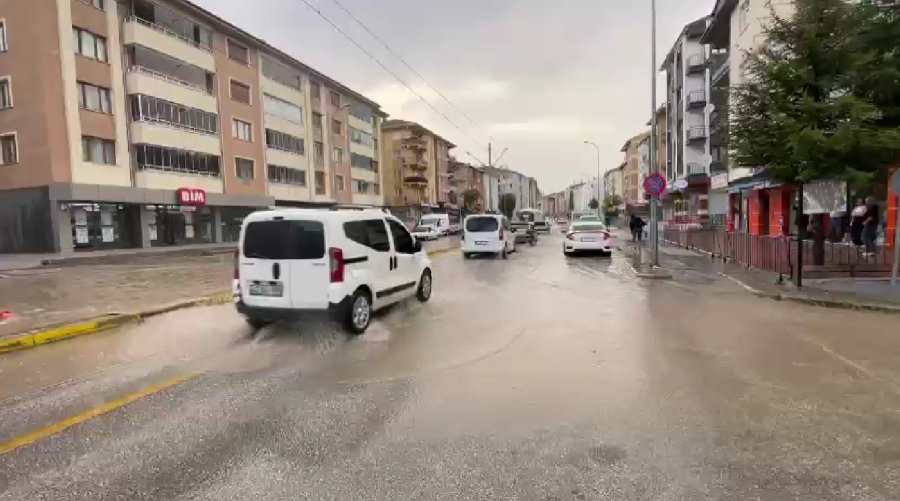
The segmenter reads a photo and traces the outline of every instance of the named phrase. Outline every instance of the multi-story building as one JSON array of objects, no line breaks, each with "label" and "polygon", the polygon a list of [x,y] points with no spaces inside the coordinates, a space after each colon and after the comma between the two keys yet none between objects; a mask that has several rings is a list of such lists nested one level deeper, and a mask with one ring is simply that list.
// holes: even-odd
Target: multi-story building
[{"label": "multi-story building", "polygon": [[[656,156],[655,166],[652,170],[653,173],[659,173],[666,176],[667,157],[668,129],[666,110],[666,105],[664,104],[657,109],[655,118],[656,122],[656,132],[655,136],[656,144],[655,152]],[[653,123],[648,123],[647,126],[652,127]]]},{"label": "multi-story building", "polygon": [[484,208],[485,212],[499,213],[499,206],[500,188],[503,169],[487,166],[479,167],[483,174],[483,186]]},{"label": "multi-story building", "polygon": [[449,176],[451,187],[451,192],[450,196],[451,204],[457,205],[462,209],[464,206],[464,198],[470,190],[475,194],[476,200],[473,208],[476,212],[480,212],[484,206],[484,174],[482,170],[464,162],[451,158],[448,164]]},{"label": "multi-story building", "polygon": [[532,178],[513,170],[506,168],[498,168],[499,177],[499,195],[511,194],[515,196],[516,203],[515,210],[519,210],[525,208],[536,208],[539,203],[539,191],[536,181]]},{"label": "multi-story building", "polygon": [[185,0],[59,0],[52,2],[0,1],[2,40],[0,55],[7,107],[0,111],[0,135],[3,157],[0,167],[0,251],[67,251],[235,241],[244,215],[256,209],[278,204],[349,203],[381,206],[377,140],[382,114],[378,105],[252,35]]},{"label": "multi-story building", "polygon": [[448,167],[449,163],[449,152],[455,145],[415,122],[400,120],[388,120],[382,126],[382,158],[386,205],[395,207],[436,205],[440,202],[449,203],[450,183]]},{"label": "multi-story building", "polygon": [[622,184],[622,196],[628,210],[633,211],[647,211],[647,203],[643,195],[642,181],[644,176],[641,168],[642,162],[646,162],[647,155],[646,150],[646,146],[642,151],[641,144],[646,143],[649,136],[649,132],[643,132],[626,141],[620,150],[624,155],[623,181]]}]

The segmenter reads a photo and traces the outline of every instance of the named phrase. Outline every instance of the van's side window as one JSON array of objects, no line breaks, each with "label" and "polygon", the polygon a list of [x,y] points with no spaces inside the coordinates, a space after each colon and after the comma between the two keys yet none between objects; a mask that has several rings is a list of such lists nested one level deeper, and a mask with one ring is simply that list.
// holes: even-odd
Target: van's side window
[{"label": "van's side window", "polygon": [[390,246],[388,234],[383,220],[379,219],[370,220],[355,221],[344,223],[344,232],[349,239],[355,242],[380,252],[386,252],[390,251]]},{"label": "van's side window", "polygon": [[404,226],[392,220],[387,220],[393,236],[394,245],[396,252],[406,254],[414,254],[415,252],[413,242],[413,238]]}]

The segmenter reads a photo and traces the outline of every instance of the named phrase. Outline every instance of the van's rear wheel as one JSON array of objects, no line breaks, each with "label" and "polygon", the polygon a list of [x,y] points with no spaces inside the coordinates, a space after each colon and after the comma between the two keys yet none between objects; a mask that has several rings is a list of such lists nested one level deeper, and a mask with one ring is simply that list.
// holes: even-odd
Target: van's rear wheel
[{"label": "van's rear wheel", "polygon": [[418,289],[416,295],[417,299],[421,302],[427,302],[430,298],[432,291],[432,276],[430,270],[425,270],[422,275],[420,279]]},{"label": "van's rear wheel", "polygon": [[357,290],[351,298],[348,310],[345,315],[345,326],[350,333],[357,334],[362,334],[367,328],[371,320],[372,310],[371,299],[368,293],[363,290]]},{"label": "van's rear wheel", "polygon": [[248,316],[244,316],[245,320],[248,325],[252,328],[257,330],[262,328],[271,323],[269,321],[262,319],[258,317]]}]

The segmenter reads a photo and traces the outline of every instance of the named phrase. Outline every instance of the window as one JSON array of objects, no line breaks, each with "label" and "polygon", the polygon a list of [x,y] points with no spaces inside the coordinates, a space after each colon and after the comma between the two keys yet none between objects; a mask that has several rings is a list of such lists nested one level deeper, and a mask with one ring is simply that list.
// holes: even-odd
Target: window
[{"label": "window", "polygon": [[143,144],[137,144],[135,148],[135,156],[139,170],[152,170],[166,172],[174,172],[201,176],[220,177],[219,157],[203,153]]},{"label": "window", "polygon": [[267,165],[268,176],[268,180],[273,183],[286,184],[291,185],[302,186],[306,186],[306,171],[304,170],[293,168],[274,165]]},{"label": "window", "polygon": [[373,191],[375,195],[380,195],[380,184],[378,183],[373,183]]},{"label": "window", "polygon": [[83,56],[103,62],[107,62],[106,39],[89,31],[73,27],[73,44],[75,48],[75,52]]},{"label": "window", "polygon": [[361,130],[350,127],[350,138],[353,142],[367,146],[372,147],[374,146],[374,139],[372,135],[368,133]]},{"label": "window", "polygon": [[265,77],[289,87],[302,91],[302,79],[299,73],[286,66],[279,63],[267,57],[261,57],[262,72]]},{"label": "window", "polygon": [[240,102],[247,104],[251,104],[250,91],[250,86],[241,82],[234,80],[230,80],[230,95],[231,99]]},{"label": "window", "polygon": [[377,172],[378,170],[378,163],[374,160],[364,155],[357,154],[351,152],[351,166],[353,167],[360,168]]},{"label": "window", "polygon": [[299,220],[272,220],[251,222],[246,227],[243,246],[243,255],[248,258],[279,260],[296,260],[319,259],[325,255],[325,241],[323,224],[317,221]]},{"label": "window", "polygon": [[7,37],[7,33],[5,21],[0,21],[0,52],[4,52],[8,50]]},{"label": "window", "polygon": [[333,150],[332,157],[332,161],[338,163],[342,163],[343,161],[343,149],[339,147],[334,147]]},{"label": "window", "polygon": [[349,113],[353,116],[360,120],[370,124],[374,124],[374,117],[373,110],[368,106],[357,103],[353,103],[349,109]]},{"label": "window", "polygon": [[246,141],[252,142],[252,124],[248,122],[241,120],[237,119],[233,119],[233,137]]},{"label": "window", "polygon": [[147,0],[133,0],[133,13],[136,17],[161,28],[187,42],[207,50],[211,50],[212,44],[212,32],[209,28],[202,26],[180,14]]},{"label": "window", "polygon": [[373,219],[371,220],[355,221],[344,223],[343,228],[348,239],[379,252],[390,252],[390,246],[389,238],[384,221],[380,219]]},{"label": "window", "polygon": [[332,132],[335,134],[342,134],[343,125],[341,121],[337,119],[333,119],[332,122]]},{"label": "window", "polygon": [[103,10],[105,9],[105,0],[78,0],[85,4],[90,5],[98,9]]},{"label": "window", "polygon": [[353,192],[361,194],[367,194],[369,191],[369,185],[373,183],[366,182],[368,181],[354,179],[352,180]]},{"label": "window", "polygon": [[115,145],[115,141],[111,140],[88,136],[82,136],[83,161],[87,162],[112,165],[116,164]]},{"label": "window", "polygon": [[112,113],[112,107],[111,94],[109,89],[82,82],[77,82],[79,98],[79,106],[84,109],[106,113]]},{"label": "window", "polygon": [[16,163],[18,162],[17,144],[17,138],[15,133],[0,136],[0,164],[4,165]]},{"label": "window", "polygon": [[316,171],[314,176],[315,182],[315,190],[316,194],[326,194],[325,179],[325,173],[320,171]]},{"label": "window", "polygon": [[12,101],[11,82],[8,76],[4,78],[0,79],[0,109],[10,108],[13,106]]},{"label": "window", "polygon": [[218,134],[218,118],[216,114],[163,100],[155,97],[143,95],[129,95],[132,115],[132,119],[136,121],[146,121],[162,123],[195,132],[213,134]]},{"label": "window", "polygon": [[243,158],[235,158],[235,169],[236,177],[243,180],[250,180],[254,179],[254,162],[251,160]]},{"label": "window", "polygon": [[317,159],[318,158],[324,157],[324,145],[323,143],[319,141],[315,141],[314,144],[314,155]]},{"label": "window", "polygon": [[411,235],[403,225],[389,218],[387,221],[390,227],[396,252],[404,254],[415,254],[413,239]]},{"label": "window", "polygon": [[345,191],[344,178],[342,175],[336,174],[335,173],[334,179],[335,191]]},{"label": "window", "polygon": [[310,82],[310,93],[312,98],[315,99],[320,99],[321,97],[321,88],[319,83],[317,82]]},{"label": "window", "polygon": [[743,0],[740,6],[739,15],[738,19],[740,32],[742,32],[749,26],[750,20],[750,0]]},{"label": "window", "polygon": [[268,94],[264,94],[263,99],[263,105],[265,113],[274,116],[282,118],[299,124],[303,124],[303,111],[301,107],[284,100],[275,97]]},{"label": "window", "polygon": [[246,64],[249,64],[249,49],[245,46],[234,41],[235,40],[227,39],[227,54],[230,59]]},{"label": "window", "polygon": [[466,221],[466,231],[475,233],[484,232],[494,232],[498,230],[499,226],[496,218],[492,217],[469,217]]},{"label": "window", "polygon": [[335,91],[331,91],[329,92],[330,100],[331,104],[337,107],[340,107],[341,103],[340,95],[336,92]]},{"label": "window", "polygon": [[266,139],[266,145],[271,148],[277,149],[299,154],[304,154],[304,139],[288,134],[270,129],[265,129]]}]

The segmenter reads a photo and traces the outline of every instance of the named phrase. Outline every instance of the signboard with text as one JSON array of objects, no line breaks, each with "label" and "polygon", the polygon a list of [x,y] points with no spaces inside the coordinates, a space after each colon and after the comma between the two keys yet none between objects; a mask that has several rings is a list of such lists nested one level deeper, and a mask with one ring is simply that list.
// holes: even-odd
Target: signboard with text
[{"label": "signboard with text", "polygon": [[177,203],[181,205],[186,205],[201,206],[206,204],[206,193],[204,190],[197,188],[179,188],[176,192]]}]

